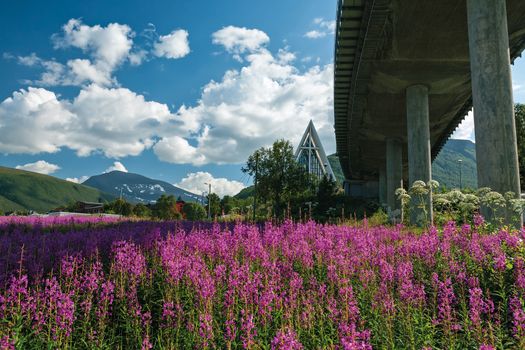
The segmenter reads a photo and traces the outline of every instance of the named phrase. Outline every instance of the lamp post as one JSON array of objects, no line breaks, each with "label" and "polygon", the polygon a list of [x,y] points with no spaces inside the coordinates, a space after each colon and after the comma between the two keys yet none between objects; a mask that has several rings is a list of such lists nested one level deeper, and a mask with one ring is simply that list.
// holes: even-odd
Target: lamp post
[{"label": "lamp post", "polygon": [[208,219],[211,219],[211,182],[209,183],[204,183],[204,184],[209,186],[208,197]]},{"label": "lamp post", "polygon": [[460,191],[462,188],[462,159],[458,159],[457,161],[459,165],[459,179]]}]

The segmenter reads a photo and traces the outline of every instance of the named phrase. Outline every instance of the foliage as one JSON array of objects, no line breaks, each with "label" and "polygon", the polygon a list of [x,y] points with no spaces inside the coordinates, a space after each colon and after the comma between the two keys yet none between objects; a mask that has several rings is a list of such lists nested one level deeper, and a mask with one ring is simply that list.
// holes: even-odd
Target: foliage
[{"label": "foliage", "polygon": [[113,201],[104,205],[104,212],[107,213],[111,213],[126,216],[130,216],[134,211],[133,205],[123,199],[120,198]]},{"label": "foliage", "polygon": [[335,181],[325,176],[319,182],[317,191],[315,199],[316,200],[314,212],[314,218],[318,221],[322,222],[326,222],[330,218],[332,218],[338,214],[337,208],[338,198],[340,194],[339,188],[340,189]]},{"label": "foliage", "polygon": [[211,206],[210,210],[212,218],[221,215],[221,200],[219,196],[215,193],[212,193],[208,195],[208,200]]},{"label": "foliage", "polygon": [[[438,193],[432,193],[432,199],[433,211],[436,222],[435,223],[439,225],[451,220],[465,223],[473,221],[476,215],[480,213],[482,207],[487,208],[491,216],[487,218],[490,225],[496,225],[511,224],[519,222],[525,208],[525,201],[512,192],[508,192],[503,195],[486,187],[475,191],[454,189],[449,191]],[[415,205],[422,209],[426,216],[428,216],[428,206],[425,199],[429,192],[434,190],[440,185],[435,181],[432,180],[426,184],[422,181],[415,181],[408,192],[402,188],[396,189],[396,195],[401,202],[405,211],[410,210],[410,205]],[[428,217],[426,217],[425,225],[429,225]]]},{"label": "foliage", "polygon": [[160,219],[167,220],[178,220],[182,219],[182,215],[178,210],[175,197],[172,195],[167,196],[162,194],[157,201],[153,206],[152,212],[155,217]]},{"label": "foliage", "polygon": [[137,203],[133,208],[133,215],[138,216],[136,217],[141,217],[145,218],[150,217],[152,216],[152,212],[150,208],[142,203]]},{"label": "foliage", "polygon": [[417,235],[402,229],[370,226],[349,227],[309,223],[253,226],[241,224],[228,227],[203,223],[193,226],[177,222],[122,222],[109,226],[69,227],[69,231],[41,232],[42,226],[1,224],[7,238],[0,241],[0,255],[5,263],[0,276],[0,344],[7,349],[77,348],[118,349],[373,349],[523,349],[525,345],[525,235],[520,231],[487,232],[482,220],[458,228],[453,222]]},{"label": "foliage", "polygon": [[186,220],[195,221],[203,220],[207,217],[207,213],[205,208],[201,205],[197,203],[193,203],[189,202],[191,203],[186,203],[183,208],[183,213],[186,219]]},{"label": "foliage", "polygon": [[273,214],[278,217],[285,217],[287,212],[293,211],[311,198],[313,187],[313,182],[311,177],[301,165],[296,162],[294,157],[293,148],[289,141],[279,140],[273,143],[272,147],[268,148],[261,148],[254,152],[249,158],[245,166],[242,170],[246,173],[255,178],[257,172],[257,191],[256,196],[263,202],[269,202],[271,206]]}]

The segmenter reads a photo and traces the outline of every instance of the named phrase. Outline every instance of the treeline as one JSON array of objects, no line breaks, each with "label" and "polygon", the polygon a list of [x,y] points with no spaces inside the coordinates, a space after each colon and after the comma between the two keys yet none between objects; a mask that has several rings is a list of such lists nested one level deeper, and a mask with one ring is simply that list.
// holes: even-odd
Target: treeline
[{"label": "treeline", "polygon": [[[102,213],[109,214],[115,214],[129,217],[148,218],[166,220],[179,220],[183,219],[195,221],[200,220],[205,220],[208,216],[208,205],[194,202],[185,202],[178,200],[172,195],[161,195],[155,203],[147,204],[140,203],[134,204],[120,198],[103,204]],[[230,196],[225,196],[222,200],[216,194],[212,193],[208,198],[210,202],[210,214],[213,219],[222,218],[229,218],[234,219],[244,217],[249,212],[250,208],[251,199],[240,199]],[[54,211],[82,212],[81,202],[72,204],[54,209]]]},{"label": "treeline", "polygon": [[296,162],[291,142],[284,140],[276,140],[271,147],[258,149],[250,156],[242,170],[256,180],[257,184],[253,190],[253,194],[256,199],[256,220],[262,220],[275,219],[280,220],[287,218],[299,220],[313,219],[319,222],[334,221],[355,216],[361,217],[367,213],[374,213],[378,207],[378,202],[362,200],[345,196],[341,185],[334,179],[326,177],[320,179],[316,176],[308,173],[304,166]]}]

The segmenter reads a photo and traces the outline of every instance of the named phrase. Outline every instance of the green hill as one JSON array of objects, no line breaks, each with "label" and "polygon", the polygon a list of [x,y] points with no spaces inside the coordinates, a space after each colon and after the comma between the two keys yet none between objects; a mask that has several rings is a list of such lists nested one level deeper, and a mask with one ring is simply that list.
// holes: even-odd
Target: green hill
[{"label": "green hill", "polygon": [[0,211],[7,212],[18,210],[34,210],[38,212],[46,212],[54,208],[72,203],[78,201],[102,202],[112,200],[112,196],[93,188],[79,184],[74,183],[46,175],[4,167],[0,167]]},{"label": "green hill", "polygon": [[[449,139],[432,164],[432,177],[442,185],[448,188],[460,188],[460,166],[461,168],[461,184],[463,188],[477,188],[477,178],[476,155],[475,144],[468,140],[461,140]],[[457,161],[461,159],[461,164]]]},{"label": "green hill", "polygon": [[336,154],[332,154],[332,155],[327,156],[328,159],[332,168],[332,170],[335,176],[338,183],[342,185],[345,179],[342,168],[340,164],[338,156]]},{"label": "green hill", "polygon": [[246,199],[250,197],[253,197],[254,193],[254,187],[253,185],[243,189],[238,193],[234,196],[234,198],[241,199]]},{"label": "green hill", "polygon": [[[468,140],[460,140],[450,139],[445,145],[432,164],[432,177],[442,185],[448,188],[460,188],[460,164],[457,160],[461,159],[461,181],[463,188],[477,188],[477,172],[476,161],[475,144]],[[344,176],[336,154],[331,154],[328,158],[338,182],[344,182]]]}]

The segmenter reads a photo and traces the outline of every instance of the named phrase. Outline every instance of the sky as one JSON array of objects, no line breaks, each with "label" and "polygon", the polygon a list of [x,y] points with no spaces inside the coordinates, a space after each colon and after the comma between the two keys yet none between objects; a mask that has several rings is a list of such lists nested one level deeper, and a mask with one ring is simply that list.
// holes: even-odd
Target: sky
[{"label": "sky", "polygon": [[[211,182],[219,195],[234,194],[252,182],[240,169],[248,156],[256,149],[281,138],[297,143],[309,121],[313,120],[328,154],[335,152],[335,140],[333,128],[333,60],[336,1],[314,0],[282,0],[254,1],[236,0],[212,1],[99,1],[75,2],[63,0],[48,2],[27,0],[9,2],[0,15],[0,165],[35,171],[78,182],[90,176],[113,170],[127,171],[166,181],[197,193],[208,190],[205,183]],[[525,102],[525,62],[517,59],[513,72],[516,101]],[[473,120],[468,116],[453,137],[473,139]]]}]

